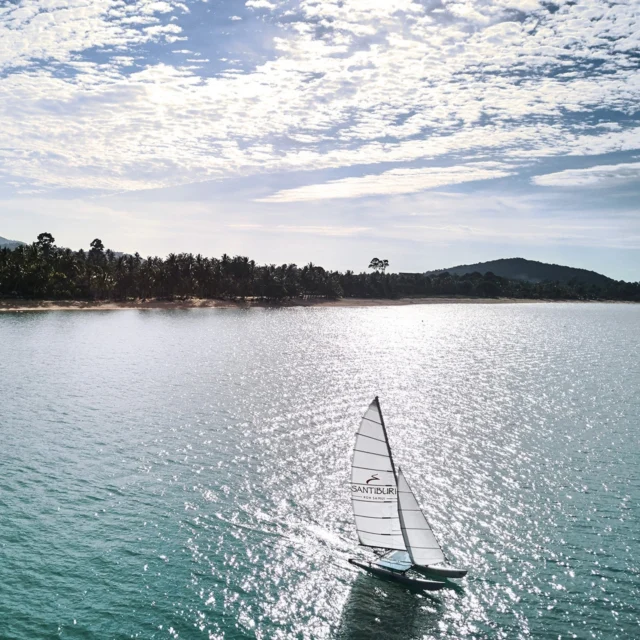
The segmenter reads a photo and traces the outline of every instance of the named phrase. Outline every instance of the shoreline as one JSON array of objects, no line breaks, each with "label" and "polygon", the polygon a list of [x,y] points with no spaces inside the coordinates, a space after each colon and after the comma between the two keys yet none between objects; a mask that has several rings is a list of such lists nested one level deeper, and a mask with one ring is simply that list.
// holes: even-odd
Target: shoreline
[{"label": "shoreline", "polygon": [[592,303],[606,302],[615,304],[625,301],[594,301],[535,299],[450,297],[433,297],[386,299],[346,298],[331,300],[318,298],[306,299],[297,299],[275,302],[248,299],[243,301],[208,299],[164,300],[96,301],[58,300],[0,300],[0,312],[55,311],[94,311],[139,310],[216,309],[248,309],[252,308],[275,309],[305,307],[355,308],[362,307],[403,306],[433,304],[509,304],[565,302]]}]

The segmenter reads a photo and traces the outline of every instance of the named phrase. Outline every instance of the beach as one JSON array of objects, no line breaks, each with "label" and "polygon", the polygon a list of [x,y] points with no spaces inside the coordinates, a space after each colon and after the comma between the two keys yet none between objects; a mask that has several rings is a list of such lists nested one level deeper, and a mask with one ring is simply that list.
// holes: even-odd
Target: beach
[{"label": "beach", "polygon": [[452,297],[424,297],[389,299],[355,298],[328,299],[320,298],[302,298],[279,301],[267,301],[258,299],[230,300],[191,298],[190,299],[162,300],[155,299],[143,300],[115,301],[40,300],[0,300],[0,312],[57,311],[169,310],[176,309],[224,309],[314,307],[366,307],[399,306],[433,304],[511,304],[553,302],[549,300],[502,298]]}]

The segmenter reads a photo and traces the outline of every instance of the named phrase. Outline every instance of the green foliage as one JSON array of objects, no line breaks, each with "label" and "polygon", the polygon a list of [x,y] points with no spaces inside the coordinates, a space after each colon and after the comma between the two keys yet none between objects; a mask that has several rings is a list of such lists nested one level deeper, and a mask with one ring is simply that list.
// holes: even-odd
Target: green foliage
[{"label": "green foliage", "polygon": [[365,298],[387,298],[437,296],[461,296],[583,300],[603,299],[640,301],[640,283],[629,283],[610,280],[601,285],[574,280],[567,282],[548,281],[535,283],[504,278],[490,272],[483,274],[477,272],[461,275],[444,272],[433,274],[387,274],[388,260],[373,259],[370,266],[374,273],[361,273],[328,271],[312,262],[301,268],[294,264],[258,265],[247,257],[223,255],[220,259],[185,253],[171,254],[165,258],[117,254],[105,248],[99,238],[93,241],[88,252],[57,247],[52,234],[42,233],[34,244],[18,246],[14,249],[0,248],[0,298],[123,300],[137,298],[180,298],[193,297],[239,299],[251,297],[278,301],[302,296],[328,298],[350,297]]},{"label": "green foliage", "polygon": [[387,259],[381,260],[376,257],[372,259],[370,263],[368,268],[378,272],[385,273],[385,272],[389,265],[389,261]]}]

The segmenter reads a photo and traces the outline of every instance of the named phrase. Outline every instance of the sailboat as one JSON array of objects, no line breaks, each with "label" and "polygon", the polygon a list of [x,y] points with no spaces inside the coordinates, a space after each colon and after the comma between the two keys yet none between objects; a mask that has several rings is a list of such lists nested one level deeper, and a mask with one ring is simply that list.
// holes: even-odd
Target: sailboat
[{"label": "sailboat", "polygon": [[377,395],[363,416],[356,437],[352,462],[351,481],[351,495],[356,527],[360,544],[377,550],[378,558],[372,561],[349,559],[350,563],[374,574],[389,578],[406,585],[426,590],[438,590],[445,586],[445,582],[420,579],[406,572],[416,572],[430,577],[447,578],[462,578],[468,571],[450,566],[401,469],[396,471]]}]

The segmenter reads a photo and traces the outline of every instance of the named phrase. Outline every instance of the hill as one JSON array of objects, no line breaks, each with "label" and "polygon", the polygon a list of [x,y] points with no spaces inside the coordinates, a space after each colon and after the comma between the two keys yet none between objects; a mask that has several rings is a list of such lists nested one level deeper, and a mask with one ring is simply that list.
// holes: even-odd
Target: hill
[{"label": "hill", "polygon": [[23,242],[11,240],[1,237],[0,238],[0,248],[5,248],[14,249],[24,244]]},{"label": "hill", "polygon": [[582,269],[518,258],[509,258],[467,265],[461,265],[450,268],[427,272],[425,275],[435,275],[446,272],[460,276],[476,272],[483,274],[490,272],[497,276],[513,280],[519,280],[532,283],[549,282],[558,282],[565,283],[574,282],[588,285],[605,286],[612,284],[614,280],[596,272]]}]

